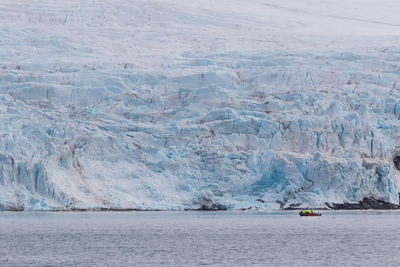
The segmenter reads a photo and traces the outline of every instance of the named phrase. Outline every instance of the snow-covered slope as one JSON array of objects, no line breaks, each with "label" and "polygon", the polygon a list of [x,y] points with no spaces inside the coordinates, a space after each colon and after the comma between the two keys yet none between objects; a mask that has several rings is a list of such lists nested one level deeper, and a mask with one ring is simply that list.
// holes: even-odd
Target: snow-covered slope
[{"label": "snow-covered slope", "polygon": [[27,1],[2,0],[0,8],[0,209],[102,208],[174,209],[199,208],[287,207],[296,203],[324,208],[326,202],[352,202],[370,196],[398,204],[398,183],[400,163],[400,41],[400,19],[396,11],[400,6],[397,1],[321,1],[313,0],[289,1],[261,0],[241,1],[110,1]]}]

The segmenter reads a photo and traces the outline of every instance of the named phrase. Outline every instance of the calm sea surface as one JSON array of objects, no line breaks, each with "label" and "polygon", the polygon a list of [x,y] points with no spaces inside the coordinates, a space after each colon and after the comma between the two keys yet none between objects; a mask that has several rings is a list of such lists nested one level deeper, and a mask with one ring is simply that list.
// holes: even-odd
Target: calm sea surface
[{"label": "calm sea surface", "polygon": [[294,212],[260,213],[209,212],[44,212],[0,213],[0,266],[195,266],[202,265],[225,266],[391,266],[400,265],[400,212],[390,211],[388,212],[324,212],[322,217],[300,217]]}]

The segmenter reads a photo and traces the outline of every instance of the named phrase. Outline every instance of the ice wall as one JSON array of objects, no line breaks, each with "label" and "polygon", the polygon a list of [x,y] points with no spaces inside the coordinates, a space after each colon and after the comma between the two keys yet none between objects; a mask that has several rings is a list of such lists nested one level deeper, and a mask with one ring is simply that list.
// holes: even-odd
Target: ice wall
[{"label": "ice wall", "polygon": [[[331,21],[338,14],[315,16],[313,9],[307,11],[250,1],[247,9],[242,11],[219,4],[201,7],[197,1],[173,2],[168,5],[159,2],[123,1],[117,4],[105,1],[89,6],[43,2],[19,6],[10,3],[3,11],[9,15],[1,17],[0,34],[3,41],[0,50],[0,209],[138,208],[147,209],[245,208],[249,207],[278,208],[300,203],[304,206],[325,207],[325,202],[354,202],[370,196],[393,203],[399,203],[398,188],[400,153],[400,83],[400,51],[393,45],[398,38],[393,32],[397,22],[391,17],[379,24],[357,17],[352,20],[336,18],[348,26],[343,37],[334,31],[329,35],[316,26],[311,27],[312,21],[331,26]],[[299,21],[307,26],[294,38],[290,26]],[[371,33],[365,30],[370,26],[379,30]],[[221,21],[208,16],[208,12],[220,17]],[[232,1],[238,8],[242,1]],[[360,34],[350,35],[360,29]],[[372,36],[380,37],[370,42]],[[340,40],[336,46],[331,43]]]}]

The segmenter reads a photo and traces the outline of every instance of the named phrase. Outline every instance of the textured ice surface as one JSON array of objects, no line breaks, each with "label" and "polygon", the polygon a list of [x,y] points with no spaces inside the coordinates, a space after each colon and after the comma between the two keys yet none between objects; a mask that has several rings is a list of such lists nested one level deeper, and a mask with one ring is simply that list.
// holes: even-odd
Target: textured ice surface
[{"label": "textured ice surface", "polygon": [[0,8],[0,209],[102,208],[179,209],[204,207],[209,208],[285,207],[297,203],[323,208],[326,202],[359,201],[367,195],[398,204],[398,172],[393,161],[400,155],[400,83],[399,17],[393,6],[400,7],[397,1],[385,1],[378,6],[374,1],[355,1],[343,3],[311,0],[287,1],[285,6],[278,1],[102,1],[19,1],[3,0]]}]

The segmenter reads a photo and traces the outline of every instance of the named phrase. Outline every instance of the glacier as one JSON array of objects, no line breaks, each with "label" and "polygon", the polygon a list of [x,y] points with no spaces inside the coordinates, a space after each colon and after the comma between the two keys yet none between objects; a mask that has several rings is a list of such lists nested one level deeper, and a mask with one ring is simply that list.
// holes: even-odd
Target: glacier
[{"label": "glacier", "polygon": [[[399,6],[398,2],[386,0],[387,5],[379,6],[373,0],[348,2],[306,0],[296,1],[176,1],[77,1],[16,1],[4,0],[0,6],[0,210],[136,209],[147,210],[218,209],[275,209],[299,206],[325,208],[328,203],[359,202],[366,196],[399,205],[400,151],[400,63],[399,34],[400,20],[389,4]],[[377,7],[382,12],[371,12]]]}]

